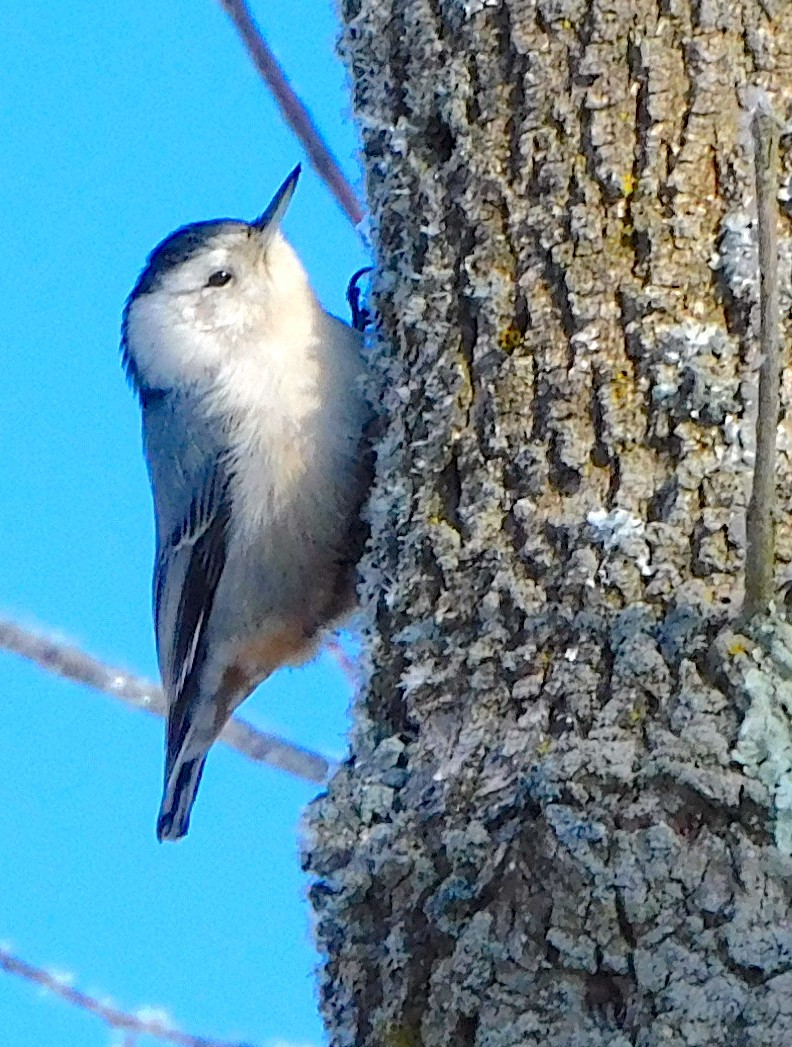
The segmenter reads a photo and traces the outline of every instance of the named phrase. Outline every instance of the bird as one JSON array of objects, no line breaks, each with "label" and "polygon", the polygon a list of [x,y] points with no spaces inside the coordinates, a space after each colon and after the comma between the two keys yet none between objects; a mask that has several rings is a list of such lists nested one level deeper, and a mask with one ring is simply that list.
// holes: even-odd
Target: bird
[{"label": "bird", "polygon": [[368,534],[360,514],[371,480],[372,460],[366,430],[372,411],[362,386],[366,368],[360,332],[322,309],[301,263],[280,228],[300,175],[299,164],[286,178],[263,213],[256,220],[218,219],[186,224],[161,241],[150,254],[122,310],[121,362],[140,403],[144,452],[153,496],[156,544],[152,591],[157,654],[167,709],[164,781],[156,832],[160,842],[185,836],[208,752],[234,710],[279,666],[300,664],[314,656],[324,632],[337,626],[356,608],[356,568]]}]

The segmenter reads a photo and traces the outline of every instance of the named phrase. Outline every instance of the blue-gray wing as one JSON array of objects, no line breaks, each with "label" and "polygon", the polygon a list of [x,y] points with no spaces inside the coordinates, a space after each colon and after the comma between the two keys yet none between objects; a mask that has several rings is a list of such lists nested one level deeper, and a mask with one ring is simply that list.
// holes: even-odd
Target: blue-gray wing
[{"label": "blue-gray wing", "polygon": [[197,409],[195,399],[168,391],[158,391],[143,398],[143,436],[155,506],[157,546],[153,585],[154,616],[159,664],[169,708],[167,747],[169,759],[175,756],[184,739],[206,656],[207,629],[217,588],[225,563],[230,507],[228,491],[228,458],[222,430]]}]

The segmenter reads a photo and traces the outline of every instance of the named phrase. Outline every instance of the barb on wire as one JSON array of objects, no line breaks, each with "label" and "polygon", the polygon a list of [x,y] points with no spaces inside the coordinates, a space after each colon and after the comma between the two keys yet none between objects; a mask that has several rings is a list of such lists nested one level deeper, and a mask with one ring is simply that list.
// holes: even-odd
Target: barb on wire
[{"label": "barb on wire", "polygon": [[128,1034],[126,1042],[134,1042],[136,1037],[144,1035],[156,1038],[179,1047],[250,1047],[244,1043],[217,1040],[186,1034],[176,1029],[160,1011],[142,1007],[137,1013],[124,1012],[111,1004],[73,988],[64,977],[34,965],[13,954],[7,947],[0,945],[0,969],[34,984],[46,991],[93,1015],[110,1027]]},{"label": "barb on wire", "polygon": [[245,0],[218,0],[233,22],[253,62],[275,98],[285,120],[302,143],[314,168],[330,189],[353,226],[357,226],[363,219],[363,210],[332,152],[319,131],[306,107],[294,92],[284,72],[256,24]]},{"label": "barb on wire", "polygon": [[[152,681],[104,664],[76,647],[42,633],[26,629],[12,621],[0,619],[0,648],[24,658],[55,674],[90,687],[121,700],[136,708],[162,716],[166,712],[162,689]],[[320,754],[292,744],[276,736],[259,730],[243,719],[235,717],[228,722],[220,736],[221,740],[250,759],[272,766],[313,783],[324,784],[332,768],[331,762]]]}]

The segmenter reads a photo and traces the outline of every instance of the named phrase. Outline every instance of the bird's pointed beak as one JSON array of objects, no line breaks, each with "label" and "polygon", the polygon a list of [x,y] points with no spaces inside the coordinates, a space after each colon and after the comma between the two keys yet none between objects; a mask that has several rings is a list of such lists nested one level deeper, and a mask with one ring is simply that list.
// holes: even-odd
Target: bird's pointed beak
[{"label": "bird's pointed beak", "polygon": [[297,164],[284,181],[263,213],[250,225],[265,235],[265,239],[269,240],[273,233],[278,230],[291,200],[301,171],[301,165]]}]

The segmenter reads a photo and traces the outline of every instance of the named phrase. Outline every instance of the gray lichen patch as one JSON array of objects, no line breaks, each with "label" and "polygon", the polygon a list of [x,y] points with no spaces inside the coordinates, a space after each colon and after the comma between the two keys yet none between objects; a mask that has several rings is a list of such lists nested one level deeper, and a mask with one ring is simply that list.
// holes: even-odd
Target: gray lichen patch
[{"label": "gray lichen patch", "polygon": [[779,850],[786,855],[792,855],[792,628],[777,623],[772,630],[762,629],[762,646],[754,649],[755,665],[748,664],[742,671],[743,686],[750,703],[740,728],[738,742],[732,753],[734,759],[743,765],[745,773],[758,781],[766,788],[774,822],[774,835]]}]

